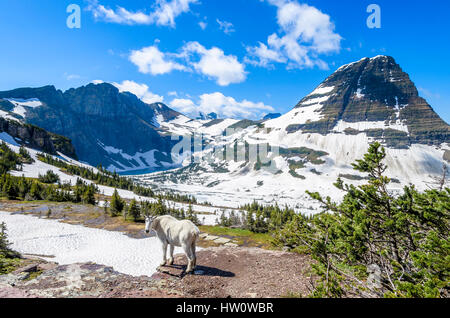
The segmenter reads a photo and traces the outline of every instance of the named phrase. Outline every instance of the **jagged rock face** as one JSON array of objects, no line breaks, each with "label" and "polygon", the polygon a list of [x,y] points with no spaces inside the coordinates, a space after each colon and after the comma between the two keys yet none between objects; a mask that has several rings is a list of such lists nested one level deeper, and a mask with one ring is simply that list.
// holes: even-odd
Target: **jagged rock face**
[{"label": "jagged rock face", "polygon": [[22,124],[19,122],[5,119],[0,116],[0,132],[5,132],[16,139],[22,145],[43,151],[55,155],[60,152],[72,158],[77,159],[77,156],[74,148],[71,142],[68,138],[45,131],[45,130],[35,126],[27,124]]},{"label": "jagged rock face", "polygon": [[[343,66],[324,81],[315,92],[301,100],[296,107],[301,108],[319,100],[323,106],[320,110],[322,117],[319,121],[309,122],[299,125],[292,125],[287,128],[289,132],[300,130],[325,135],[331,132],[340,121],[347,123],[370,122],[385,122],[386,127],[365,130],[368,135],[384,140],[388,146],[402,148],[406,147],[413,143],[433,145],[438,145],[449,141],[450,133],[449,125],[442,120],[425,100],[420,97],[414,84],[392,57],[384,56],[372,58],[365,58],[357,62]],[[353,134],[358,133],[349,129],[346,133]],[[404,130],[398,129],[398,125],[405,126]]]},{"label": "jagged rock face", "polygon": [[71,139],[81,160],[95,166],[100,164],[113,170],[131,170],[151,165],[145,158],[140,158],[139,154],[145,154],[153,150],[157,150],[156,159],[170,163],[171,159],[161,153],[169,153],[173,143],[170,137],[164,137],[159,132],[159,124],[157,120],[170,120],[181,115],[163,104],[159,103],[149,105],[138,99],[135,95],[128,93],[120,93],[118,89],[112,85],[104,83],[99,85],[91,84],[75,89],[71,89],[63,93],[52,86],[34,89],[29,87],[6,92],[0,92],[0,98],[19,98],[24,99],[37,98],[44,104],[40,107],[27,109],[25,121],[43,128],[54,133],[62,135]]}]

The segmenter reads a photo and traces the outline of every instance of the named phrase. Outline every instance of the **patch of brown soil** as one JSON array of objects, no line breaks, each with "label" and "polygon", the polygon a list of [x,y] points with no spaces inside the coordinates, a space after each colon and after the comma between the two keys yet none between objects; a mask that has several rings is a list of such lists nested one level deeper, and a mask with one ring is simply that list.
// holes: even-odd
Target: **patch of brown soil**
[{"label": "patch of brown soil", "polygon": [[162,273],[155,274],[154,277],[168,278],[179,277],[176,288],[181,290],[187,297],[240,298],[246,298],[283,297],[293,293],[305,295],[309,293],[308,286],[310,286],[310,260],[308,256],[278,251],[270,251],[257,248],[242,248],[214,247],[197,252],[197,267],[194,275],[184,275],[186,260],[185,256],[179,254],[175,258],[175,263],[180,265],[166,266],[161,268]]}]

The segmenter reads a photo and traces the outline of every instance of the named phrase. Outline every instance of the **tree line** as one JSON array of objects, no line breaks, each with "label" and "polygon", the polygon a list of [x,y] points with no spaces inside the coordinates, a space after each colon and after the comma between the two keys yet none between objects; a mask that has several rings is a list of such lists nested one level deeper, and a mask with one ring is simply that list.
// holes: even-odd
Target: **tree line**
[{"label": "tree line", "polygon": [[91,180],[97,184],[124,190],[131,191],[137,195],[151,198],[160,197],[167,200],[184,203],[197,204],[197,201],[195,197],[187,195],[175,193],[160,193],[156,194],[151,188],[142,186],[133,181],[131,178],[121,176],[115,172],[113,173],[105,169],[100,165],[98,166],[96,172],[93,168],[89,168],[73,165],[47,154],[40,153],[42,154],[38,154],[38,159],[43,162],[54,166],[60,168],[69,174],[75,175],[85,179]]},{"label": "tree line", "polygon": [[77,180],[74,186],[69,183],[47,184],[41,182],[41,181],[23,177],[18,177],[5,173],[0,178],[0,184],[1,196],[11,200],[18,200],[31,201],[44,200],[56,202],[66,202],[90,204],[95,205],[96,201],[95,194],[99,193],[98,187],[94,184],[88,184],[79,178]]},{"label": "tree line", "polygon": [[[145,215],[152,215],[159,216],[168,214],[180,219],[188,219],[199,225],[198,219],[192,208],[192,204],[197,202],[192,196],[178,194],[156,194],[150,189],[137,185],[130,179],[107,171],[100,166],[97,172],[90,168],[81,167],[69,164],[46,154],[38,154],[38,159],[44,162],[55,166],[70,174],[79,176],[74,186],[69,182],[62,182],[58,174],[49,169],[45,174],[39,174],[37,179],[12,176],[9,172],[13,170],[21,170],[21,165],[29,163],[33,160],[27,150],[22,146],[17,154],[9,148],[3,141],[0,145],[0,168],[2,173],[0,177],[0,195],[10,200],[23,200],[27,201],[44,200],[55,202],[70,202],[97,205],[96,194],[100,193],[97,183],[116,188],[110,202],[105,203],[105,208],[113,216],[123,215],[127,219],[135,221],[142,220]],[[133,199],[129,204],[119,196],[117,188],[130,190],[143,197],[157,197],[157,202],[144,201],[140,202]],[[173,207],[166,206],[163,200],[177,201],[190,204],[187,211]],[[89,184],[80,178],[88,179],[94,182]]]},{"label": "tree line", "polygon": [[240,212],[236,213],[233,211],[227,215],[223,212],[219,219],[218,225],[228,227],[237,227],[251,231],[255,233],[267,233],[277,231],[294,218],[296,214],[295,210],[292,209],[287,206],[281,207],[278,205],[262,205],[255,201],[253,203],[244,205],[239,207]]},{"label": "tree line", "polygon": [[149,215],[156,216],[170,215],[178,219],[184,220],[185,219],[192,221],[194,224],[199,225],[200,223],[196,214],[193,210],[192,206],[190,203],[187,211],[173,207],[167,206],[163,201],[162,197],[159,197],[157,201],[153,202],[147,201],[138,201],[134,199],[127,205],[126,201],[121,198],[116,188],[109,203],[104,205],[105,212],[108,212],[112,217],[123,216],[124,219],[132,219],[134,222],[143,221],[145,217]]}]

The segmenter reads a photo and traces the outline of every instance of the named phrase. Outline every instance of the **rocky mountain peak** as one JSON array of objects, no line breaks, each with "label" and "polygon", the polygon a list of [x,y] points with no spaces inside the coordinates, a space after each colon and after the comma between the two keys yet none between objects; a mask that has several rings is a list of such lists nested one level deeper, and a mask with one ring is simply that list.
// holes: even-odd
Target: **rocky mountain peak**
[{"label": "rocky mountain peak", "polygon": [[[39,88],[21,88],[10,91],[0,92],[0,107],[8,117],[15,116],[22,122],[40,127],[50,132],[70,138],[73,142],[80,159],[94,166],[100,164],[113,170],[137,170],[141,169],[159,167],[158,162],[163,161],[170,166],[172,160],[168,156],[173,142],[165,135],[160,132],[160,123],[171,120],[182,115],[161,103],[147,104],[130,92],[120,92],[118,88],[108,83],[101,83],[72,88],[64,92],[58,90],[53,86],[47,86]],[[31,108],[25,105],[36,105]]]},{"label": "rocky mountain peak", "polygon": [[31,87],[20,88],[9,91],[0,92],[0,98],[11,98],[26,99],[24,100],[31,99],[38,99],[47,105],[51,106],[56,105],[60,105],[64,103],[63,98],[63,94],[61,90],[57,90],[53,85],[50,85],[37,88],[29,88]]},{"label": "rocky mountain peak", "polygon": [[450,136],[449,127],[434,111],[426,101],[419,96],[417,89],[407,73],[403,71],[393,58],[389,56],[379,56],[372,58],[364,58],[358,61],[343,66],[331,75],[309,95],[302,99],[296,107],[297,109],[316,107],[315,112],[320,114],[320,120],[310,121],[300,125],[291,125],[286,129],[290,132],[301,130],[307,132],[325,134],[338,131],[349,134],[356,134],[360,132],[365,132],[372,137],[384,140],[389,146],[401,148],[408,147],[411,143],[433,144],[437,145],[448,141]]}]

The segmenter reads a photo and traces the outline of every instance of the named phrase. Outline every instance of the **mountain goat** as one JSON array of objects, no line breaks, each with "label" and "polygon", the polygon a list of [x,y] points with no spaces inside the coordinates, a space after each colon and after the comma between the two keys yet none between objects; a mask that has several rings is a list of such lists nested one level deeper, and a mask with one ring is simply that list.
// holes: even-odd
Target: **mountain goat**
[{"label": "mountain goat", "polygon": [[[186,273],[189,273],[193,271],[196,265],[196,242],[199,236],[200,232],[196,225],[187,220],[179,221],[170,215],[157,217],[147,216],[145,220],[146,222],[145,229],[146,233],[150,233],[153,229],[162,244],[163,254],[163,261],[160,266],[173,264],[173,257],[174,247],[177,246],[183,248],[188,259],[188,265]],[[170,244],[170,256],[169,260],[166,259],[167,247]]]}]

